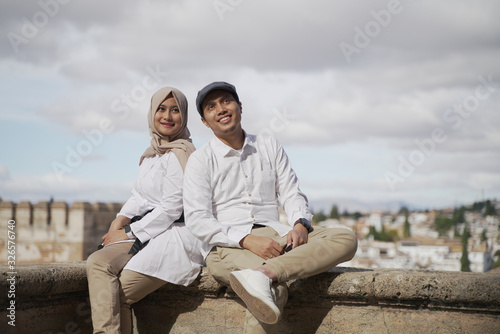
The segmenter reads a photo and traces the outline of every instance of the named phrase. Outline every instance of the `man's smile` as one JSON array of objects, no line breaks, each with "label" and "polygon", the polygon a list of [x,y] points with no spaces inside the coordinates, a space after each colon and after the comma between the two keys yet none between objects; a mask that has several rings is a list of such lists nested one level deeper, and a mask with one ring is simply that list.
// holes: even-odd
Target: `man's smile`
[{"label": "man's smile", "polygon": [[223,117],[219,120],[219,123],[225,124],[229,122],[231,120],[231,116],[229,115],[227,115]]}]

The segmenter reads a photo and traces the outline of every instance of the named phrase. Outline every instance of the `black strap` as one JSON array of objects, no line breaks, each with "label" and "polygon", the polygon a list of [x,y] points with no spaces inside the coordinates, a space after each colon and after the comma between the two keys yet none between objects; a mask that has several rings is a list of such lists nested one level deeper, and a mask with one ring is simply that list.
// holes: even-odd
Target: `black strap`
[{"label": "black strap", "polygon": [[[143,243],[137,238],[136,239],[130,250],[128,254],[135,254],[145,247],[149,242],[149,240]],[[145,216],[153,210],[153,208],[145,213],[141,216],[135,216],[131,219],[130,224],[142,219]],[[184,213],[182,212],[180,217],[175,221],[172,223],[184,223]]]},{"label": "black strap", "polygon": [[267,227],[266,225],[257,224],[253,224],[253,227],[251,228],[255,229]]},{"label": "black strap", "polygon": [[[144,243],[142,243],[137,237],[132,247],[129,252],[129,254],[135,254],[143,248],[148,244],[149,240]],[[148,210],[148,211],[141,215],[139,215],[132,217],[129,224],[131,224],[142,219],[145,216],[150,213],[153,209]],[[182,212],[180,217],[175,221],[172,223],[184,223],[184,212]],[[105,244],[101,243],[103,244],[98,245],[97,249],[99,250],[103,248]]]},{"label": "black strap", "polygon": [[145,214],[135,216],[131,218],[129,225],[130,224],[131,224],[142,219],[142,218],[154,210],[152,209],[149,210],[144,213]]}]

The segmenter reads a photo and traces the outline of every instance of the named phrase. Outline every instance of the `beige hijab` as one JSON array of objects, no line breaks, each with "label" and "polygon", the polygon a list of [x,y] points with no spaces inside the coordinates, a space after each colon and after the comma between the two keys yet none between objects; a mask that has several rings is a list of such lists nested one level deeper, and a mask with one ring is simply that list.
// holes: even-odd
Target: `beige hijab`
[{"label": "beige hijab", "polygon": [[[141,157],[139,165],[141,164],[144,158],[157,154],[162,155],[171,150],[177,157],[184,171],[189,156],[195,149],[190,138],[190,133],[187,127],[188,115],[188,103],[184,94],[176,88],[170,87],[163,87],[152,95],[150,108],[148,114],[148,119],[149,131],[152,138],[150,147],[148,147]],[[158,132],[154,124],[154,117],[158,108],[166,99],[171,93],[180,109],[182,122],[180,131],[172,136],[165,136]]]}]

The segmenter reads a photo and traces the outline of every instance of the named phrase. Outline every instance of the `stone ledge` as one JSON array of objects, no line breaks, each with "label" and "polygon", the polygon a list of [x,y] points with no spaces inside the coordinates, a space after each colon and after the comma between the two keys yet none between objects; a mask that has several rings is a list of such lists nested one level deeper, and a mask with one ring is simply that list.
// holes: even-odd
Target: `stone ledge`
[{"label": "stone ledge", "polygon": [[[361,303],[367,305],[394,304],[398,306],[436,306],[459,309],[480,310],[486,312],[500,312],[500,272],[488,273],[473,273],[394,269],[379,269],[375,270],[338,267],[329,272],[302,280],[292,281],[289,285],[291,299],[315,303],[320,299],[331,299],[337,302]],[[87,292],[87,281],[85,271],[85,262],[62,263],[18,266],[16,269],[17,293],[22,300],[76,292]],[[209,275],[205,267],[201,275],[194,283],[187,287],[168,284],[160,289],[166,291],[178,290],[184,293],[201,293],[210,297],[226,297],[231,298],[235,296],[231,291],[220,285]],[[2,273],[1,287],[7,289],[8,267],[0,266]],[[3,305],[6,301],[6,295],[0,297]]]},{"label": "stone ledge", "polygon": [[[306,279],[294,281],[289,284],[289,298],[283,318],[283,332],[307,333],[310,329],[297,331],[304,323],[297,323],[296,316],[307,314],[314,321],[308,325],[315,329],[312,333],[342,332],[342,328],[350,328],[352,333],[368,333],[378,326],[392,326],[394,331],[400,326],[411,326],[404,322],[398,325],[397,314],[405,319],[413,319],[415,332],[426,327],[422,323],[445,326],[439,333],[452,333],[461,328],[460,332],[467,332],[466,327],[475,324],[474,333],[496,333],[500,320],[500,273],[472,273],[387,269],[371,269],[340,268]],[[53,330],[76,327],[81,334],[90,332],[87,283],[85,272],[85,262],[16,266],[16,316],[19,326],[27,332],[34,329],[39,333],[49,333]],[[153,332],[158,319],[155,314],[163,314],[162,329],[169,328],[172,333],[202,333],[203,327],[206,333],[241,333],[244,314],[244,308],[239,300],[231,290],[216,283],[204,267],[202,274],[192,285],[185,287],[168,284],[151,294],[134,306],[138,328],[144,333]],[[350,315],[360,313],[366,317],[367,311],[374,320],[366,325],[361,318],[356,324],[349,320]],[[8,268],[1,265],[2,279],[0,285],[3,291],[9,291]],[[1,317],[6,320],[6,309],[10,301],[5,293],[0,297],[2,306]],[[8,332],[5,321],[0,324],[0,332]],[[386,321],[391,315],[395,317],[392,324]],[[212,321],[214,325],[209,329],[204,327]],[[222,311],[226,316],[220,317]]]}]

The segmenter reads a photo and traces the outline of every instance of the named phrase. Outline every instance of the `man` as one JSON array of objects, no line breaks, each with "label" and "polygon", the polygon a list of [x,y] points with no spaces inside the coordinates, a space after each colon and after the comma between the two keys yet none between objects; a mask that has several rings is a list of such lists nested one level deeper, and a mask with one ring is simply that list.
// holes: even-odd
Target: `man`
[{"label": "man", "polygon": [[[212,130],[215,136],[206,144],[192,154],[186,167],[184,181],[184,208],[186,224],[194,235],[206,242],[208,248],[204,250],[208,269],[215,279],[226,285],[230,285],[245,303],[247,307],[245,327],[247,333],[275,333],[280,315],[287,300],[287,280],[305,278],[328,270],[339,263],[350,260],[356,252],[357,240],[350,230],[342,228],[328,229],[311,226],[312,215],[308,207],[307,197],[300,190],[297,178],[282,147],[273,137],[248,135],[241,126],[242,106],[234,86],[225,82],[213,82],[205,87],[198,93],[196,104],[203,123]],[[288,218],[288,224],[280,223],[278,206],[281,202]]]}]

